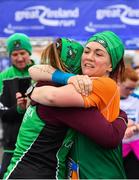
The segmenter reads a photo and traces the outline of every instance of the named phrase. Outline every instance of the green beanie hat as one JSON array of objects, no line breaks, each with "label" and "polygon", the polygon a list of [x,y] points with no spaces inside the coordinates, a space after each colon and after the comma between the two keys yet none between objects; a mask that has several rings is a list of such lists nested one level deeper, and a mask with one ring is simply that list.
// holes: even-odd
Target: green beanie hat
[{"label": "green beanie hat", "polygon": [[79,43],[75,41],[67,39],[68,38],[61,38],[62,42],[61,56],[61,59],[66,68],[72,73],[73,73],[77,74],[81,72],[81,58],[83,51],[83,46]]},{"label": "green beanie hat", "polygon": [[114,70],[119,62],[120,62],[124,54],[124,46],[120,38],[114,33],[110,31],[104,31],[100,33],[98,33],[96,34],[91,37],[87,42],[87,43],[92,42],[94,41],[99,43],[106,49],[109,54],[111,58],[112,64],[112,69]]},{"label": "green beanie hat", "polygon": [[7,39],[6,46],[7,44],[7,50],[10,56],[12,52],[16,50],[21,50],[23,49],[29,52],[30,56],[32,53],[32,44],[31,46],[30,40],[28,36],[22,33],[16,33],[12,35]]}]

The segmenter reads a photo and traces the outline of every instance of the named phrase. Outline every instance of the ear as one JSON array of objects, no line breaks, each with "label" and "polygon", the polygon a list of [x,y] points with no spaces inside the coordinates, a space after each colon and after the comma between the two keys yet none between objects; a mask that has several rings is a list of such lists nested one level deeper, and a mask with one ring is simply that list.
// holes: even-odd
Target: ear
[{"label": "ear", "polygon": [[112,72],[112,68],[111,65],[107,68],[107,72],[110,72],[108,73]]}]

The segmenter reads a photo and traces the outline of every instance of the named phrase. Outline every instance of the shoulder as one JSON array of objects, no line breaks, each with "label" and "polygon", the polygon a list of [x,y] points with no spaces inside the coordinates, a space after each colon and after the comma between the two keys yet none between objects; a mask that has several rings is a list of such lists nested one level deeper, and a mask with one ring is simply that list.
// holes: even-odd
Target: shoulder
[{"label": "shoulder", "polygon": [[117,85],[115,81],[110,78],[106,77],[102,77],[95,79],[93,82],[93,92],[100,95],[100,93],[103,97],[105,95],[109,97],[113,96],[113,94],[118,93],[118,97],[119,95],[119,90]]},{"label": "shoulder", "polygon": [[0,73],[0,78],[4,80],[4,79],[11,78],[9,77],[14,76],[14,70],[13,66],[10,67]]},{"label": "shoulder", "polygon": [[117,83],[112,79],[108,77],[99,77],[95,79],[94,78],[94,83],[95,83],[102,86],[103,87],[112,87],[110,88],[114,87],[112,88],[117,88]]},{"label": "shoulder", "polygon": [[6,68],[5,70],[0,73],[1,76],[4,76],[11,71],[11,67]]}]

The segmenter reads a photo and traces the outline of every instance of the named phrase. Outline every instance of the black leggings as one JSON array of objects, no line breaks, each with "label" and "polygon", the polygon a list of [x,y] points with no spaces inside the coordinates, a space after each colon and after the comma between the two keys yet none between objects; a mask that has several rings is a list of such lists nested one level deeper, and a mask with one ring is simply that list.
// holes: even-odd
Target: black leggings
[{"label": "black leggings", "polygon": [[128,180],[129,179],[139,179],[139,161],[133,152],[130,152],[124,159],[124,164],[125,172]]}]

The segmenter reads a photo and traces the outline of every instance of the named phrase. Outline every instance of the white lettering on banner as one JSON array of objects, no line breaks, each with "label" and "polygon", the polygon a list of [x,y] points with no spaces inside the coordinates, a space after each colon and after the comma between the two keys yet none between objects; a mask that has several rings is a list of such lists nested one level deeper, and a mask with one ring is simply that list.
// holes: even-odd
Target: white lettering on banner
[{"label": "white lettering on banner", "polygon": [[119,18],[121,21],[122,22],[126,24],[133,25],[139,25],[139,9],[134,9],[126,5],[122,4],[119,4],[115,5],[109,6],[104,9],[100,9],[96,10],[96,18],[99,20],[101,20],[105,18]]},{"label": "white lettering on banner", "polygon": [[30,19],[38,19],[39,22],[44,25],[49,26],[75,26],[76,24],[75,18],[79,18],[79,8],[69,9],[65,9],[59,8],[55,10],[53,10],[47,7],[43,6],[33,6],[31,7],[25,8],[24,10],[20,11],[16,11],[15,14],[15,21],[19,22],[25,19],[29,20]]},{"label": "white lettering on banner", "polygon": [[8,34],[11,34],[17,32],[15,31],[23,30],[21,31],[26,30],[43,30],[46,28],[42,25],[40,25],[36,26],[38,25],[26,26],[13,26],[12,24],[8,24],[8,26],[4,28],[4,32]]},{"label": "white lettering on banner", "polygon": [[89,32],[93,32],[93,33],[97,31],[99,29],[125,29],[126,27],[126,25],[124,24],[94,24],[93,22],[89,22],[88,25],[87,25],[84,27],[85,31]]}]

